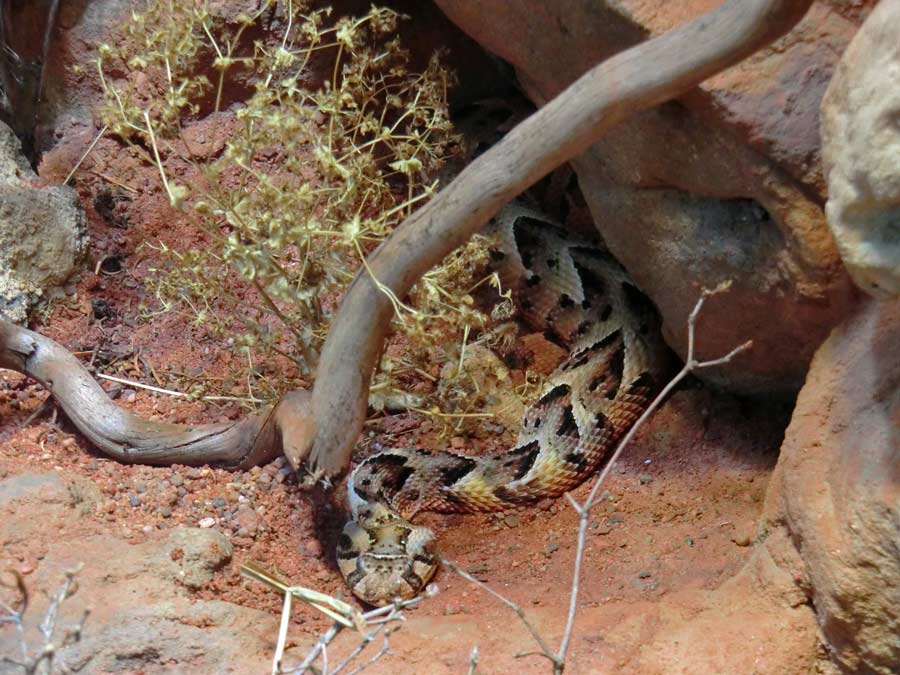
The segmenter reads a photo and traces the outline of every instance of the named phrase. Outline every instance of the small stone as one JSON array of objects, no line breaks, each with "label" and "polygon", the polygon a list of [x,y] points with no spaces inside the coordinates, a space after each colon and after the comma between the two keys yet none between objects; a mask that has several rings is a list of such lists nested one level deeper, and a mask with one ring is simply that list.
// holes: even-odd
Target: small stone
[{"label": "small stone", "polygon": [[255,536],[259,528],[260,522],[260,517],[255,510],[248,506],[242,504],[238,509],[235,515],[236,530],[238,535],[244,537],[251,537]]},{"label": "small stone", "polygon": [[181,474],[176,472],[173,475],[171,479],[171,484],[176,487],[182,486],[184,482],[184,478]]},{"label": "small stone", "polygon": [[122,391],[120,396],[121,400],[127,403],[133,403],[136,399],[136,390],[128,388]]},{"label": "small stone", "polygon": [[452,448],[457,449],[464,449],[466,446],[466,441],[463,437],[455,436],[450,439],[450,444]]},{"label": "small stone", "polygon": [[132,507],[137,507],[141,505],[141,498],[137,495],[133,493],[129,493],[128,496],[129,501]]},{"label": "small stone", "polygon": [[159,509],[159,513],[163,518],[167,518],[171,517],[172,513],[171,509],[167,507],[163,507]]},{"label": "small stone", "polygon": [[549,557],[558,550],[559,546],[555,543],[548,543],[545,553],[546,556]]},{"label": "small stone", "polygon": [[536,506],[540,510],[544,511],[548,511],[554,503],[552,499],[546,498],[538,502]]},{"label": "small stone", "polygon": [[504,521],[507,526],[511,528],[519,527],[521,521],[520,517],[516,514],[510,514],[505,517]]},{"label": "small stone", "polygon": [[651,573],[645,570],[638,573],[638,578],[641,579],[646,579],[651,577]]},{"label": "small stone", "polygon": [[202,519],[198,522],[198,527],[205,529],[212,528],[216,523],[216,519],[211,517],[207,517]]},{"label": "small stone", "polygon": [[141,483],[139,483],[135,485],[135,492],[139,494],[141,494],[145,493],[147,489],[145,485]]},{"label": "small stone", "polygon": [[739,527],[733,534],[731,537],[731,541],[739,547],[745,547],[750,545],[754,541],[756,533],[755,523],[746,523],[743,527]]},{"label": "small stone", "polygon": [[641,473],[638,477],[640,484],[643,485],[649,484],[652,480],[652,475],[645,473]]},{"label": "small stone", "polygon": [[214,497],[211,501],[213,506],[218,509],[222,509],[227,507],[227,502],[225,498],[219,497]]}]

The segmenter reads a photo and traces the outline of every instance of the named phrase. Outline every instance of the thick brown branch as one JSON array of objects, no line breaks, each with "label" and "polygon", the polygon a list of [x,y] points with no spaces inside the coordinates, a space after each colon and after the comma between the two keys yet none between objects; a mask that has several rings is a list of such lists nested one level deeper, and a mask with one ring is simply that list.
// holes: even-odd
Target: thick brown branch
[{"label": "thick brown branch", "polygon": [[163,465],[175,463],[192,465],[209,464],[246,467],[272,459],[283,451],[290,451],[295,436],[308,437],[306,427],[310,424],[308,394],[303,391],[290,392],[274,408],[235,422],[190,426],[151,422],[119,409],[78,360],[59,344],[48,338],[0,318],[0,367],[17,371],[33,378],[47,388],[79,431],[103,452],[122,462]]},{"label": "thick brown branch", "polygon": [[[804,15],[812,0],[731,0],[715,10],[675,30],[626,51],[593,68],[462,171],[450,185],[400,225],[391,237],[371,256],[368,267],[379,282],[401,297],[428,270],[485,224],[503,205],[553,169],[580,153],[626,116],[668,100],[742,59],[786,32]],[[309,449],[308,464],[315,474],[331,476],[345,468],[365,417],[371,375],[390,324],[392,304],[365,270],[352,283],[325,342],[311,404],[319,428],[302,453],[288,457],[296,467]]]}]

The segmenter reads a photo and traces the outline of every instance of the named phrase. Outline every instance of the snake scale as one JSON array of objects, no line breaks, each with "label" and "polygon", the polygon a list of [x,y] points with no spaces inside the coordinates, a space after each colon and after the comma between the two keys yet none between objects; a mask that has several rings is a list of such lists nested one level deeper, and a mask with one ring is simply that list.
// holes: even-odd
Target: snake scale
[{"label": "snake scale", "polygon": [[372,605],[385,605],[397,597],[410,598],[421,591],[439,567],[434,535],[428,528],[414,525],[404,516],[423,510],[446,512],[494,511],[562,494],[578,485],[599,468],[618,440],[645,410],[661,380],[663,359],[655,312],[620,266],[606,254],[569,236],[546,216],[516,203],[508,206],[488,225],[499,244],[491,255],[504,284],[516,290],[516,300],[525,321],[567,345],[571,353],[548,378],[539,398],[525,411],[515,446],[498,456],[467,456],[444,450],[389,448],[364,460],[351,474],[347,488],[351,517],[338,542],[338,567],[355,596]]}]

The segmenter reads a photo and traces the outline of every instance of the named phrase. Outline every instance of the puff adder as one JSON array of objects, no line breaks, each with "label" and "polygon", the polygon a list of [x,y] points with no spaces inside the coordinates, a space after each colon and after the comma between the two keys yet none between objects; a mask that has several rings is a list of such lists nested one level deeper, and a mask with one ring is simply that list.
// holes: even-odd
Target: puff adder
[{"label": "puff adder", "polygon": [[421,510],[452,512],[494,511],[558,495],[574,488],[597,470],[616,443],[648,405],[662,375],[662,347],[654,311],[623,270],[609,255],[572,238],[545,216],[516,203],[506,207],[490,225],[500,244],[492,256],[505,285],[514,289],[524,319],[567,345],[571,353],[548,378],[541,396],[525,411],[516,445],[501,455],[475,457],[444,451],[413,448],[390,448],[366,459],[353,471],[347,484],[351,517],[340,538],[337,554],[339,569],[354,594],[367,603],[382,606],[396,597],[410,598],[424,589],[438,567],[434,534],[429,529],[412,524],[403,514]]}]

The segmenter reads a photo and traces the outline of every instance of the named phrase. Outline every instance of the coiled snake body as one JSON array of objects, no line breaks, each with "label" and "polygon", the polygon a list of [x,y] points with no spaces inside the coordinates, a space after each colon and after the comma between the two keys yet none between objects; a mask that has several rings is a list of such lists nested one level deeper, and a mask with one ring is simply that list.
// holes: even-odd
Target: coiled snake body
[{"label": "coiled snake body", "polygon": [[341,535],[337,550],[338,567],[355,595],[368,603],[382,606],[396,597],[413,597],[428,583],[438,566],[434,536],[428,528],[413,525],[401,514],[423,510],[447,512],[493,511],[561,494],[577,486],[597,469],[613,446],[647,406],[661,376],[661,345],[654,312],[621,267],[603,252],[572,239],[542,215],[516,204],[508,206],[490,225],[501,244],[494,253],[503,282],[517,291],[518,303],[527,322],[549,332],[569,346],[570,354],[549,377],[540,398],[525,411],[516,445],[499,456],[469,457],[452,452],[410,448],[392,448],[370,457],[357,467],[348,481],[348,499],[352,518]]}]

